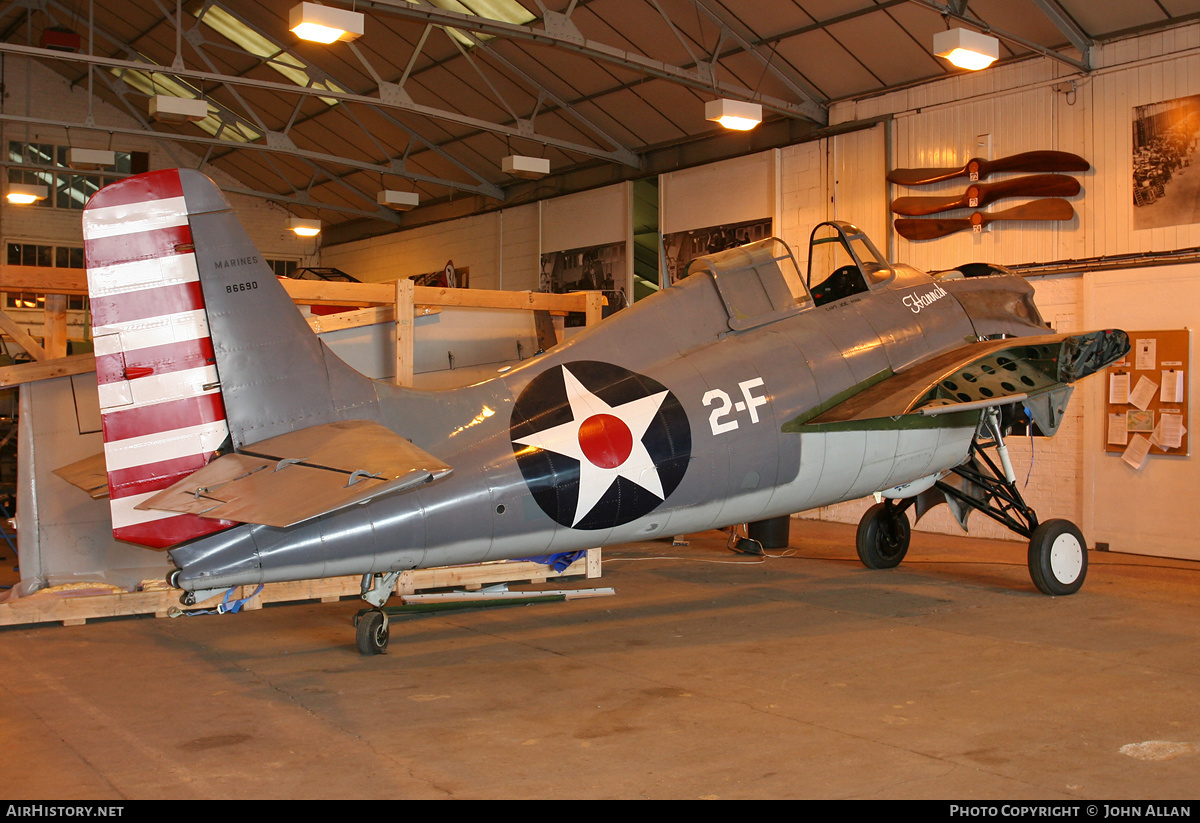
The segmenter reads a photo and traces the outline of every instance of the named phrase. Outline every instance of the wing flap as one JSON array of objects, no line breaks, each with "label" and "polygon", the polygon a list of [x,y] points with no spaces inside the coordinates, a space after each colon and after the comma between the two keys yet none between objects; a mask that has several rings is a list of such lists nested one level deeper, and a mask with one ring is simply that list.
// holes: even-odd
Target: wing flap
[{"label": "wing flap", "polygon": [[223,455],[188,477],[139,505],[138,509],[161,510],[198,515],[205,518],[237,521],[285,528],[333,511],[445,477],[451,468],[380,424],[367,421],[343,421],[312,427],[265,440],[246,447],[242,452]]}]

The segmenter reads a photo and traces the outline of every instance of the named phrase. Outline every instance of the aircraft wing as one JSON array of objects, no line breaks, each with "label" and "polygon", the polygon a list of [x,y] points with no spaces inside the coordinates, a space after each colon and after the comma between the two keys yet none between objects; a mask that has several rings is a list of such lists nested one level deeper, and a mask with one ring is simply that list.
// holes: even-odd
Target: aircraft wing
[{"label": "aircraft wing", "polygon": [[245,446],[240,452],[222,455],[176,484],[138,505],[138,509],[191,514],[206,518],[287,527],[339,509],[447,476],[453,469],[380,424],[358,420],[317,425]]},{"label": "aircraft wing", "polygon": [[983,408],[1023,401],[1043,432],[1050,435],[1057,429],[1071,389],[1069,384],[1094,372],[1124,355],[1129,349],[1128,336],[1120,330],[1109,330],[1075,334],[1056,334],[972,342],[915,365],[899,373],[885,371],[784,424],[784,432],[878,428],[918,428],[952,424],[949,418]]}]

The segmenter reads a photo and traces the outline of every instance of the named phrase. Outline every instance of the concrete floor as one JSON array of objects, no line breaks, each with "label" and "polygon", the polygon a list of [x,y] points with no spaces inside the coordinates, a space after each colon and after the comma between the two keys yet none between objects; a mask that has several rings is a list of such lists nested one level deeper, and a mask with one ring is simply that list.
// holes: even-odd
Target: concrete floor
[{"label": "concrete floor", "polygon": [[1187,799],[1200,792],[1200,564],[1092,553],[1088,583],[1075,597],[1051,598],[1035,593],[1025,569],[1023,544],[915,534],[908,560],[897,571],[868,572],[855,559],[852,526],[795,521],[789,555],[760,561],[728,553],[722,533],[695,536],[689,549],[647,542],[605,550],[604,579],[576,584],[615,586],[615,597],[421,617],[393,624],[390,654],[366,659],[355,651],[351,620],[359,602],[275,606],[247,614],[173,619],[127,618],[70,627],[51,625],[0,630],[0,774],[10,799],[270,798],[694,798]]}]

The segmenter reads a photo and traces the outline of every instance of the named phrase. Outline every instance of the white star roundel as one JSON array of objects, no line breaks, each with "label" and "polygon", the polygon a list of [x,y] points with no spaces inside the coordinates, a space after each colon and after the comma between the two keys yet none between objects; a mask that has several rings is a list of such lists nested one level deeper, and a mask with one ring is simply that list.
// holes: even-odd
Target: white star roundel
[{"label": "white star roundel", "polygon": [[610,364],[594,361],[578,361],[553,367],[534,379],[518,397],[512,416],[511,433],[514,452],[528,487],[543,511],[564,526],[582,529],[604,529],[627,523],[654,510],[677,487],[684,474],[690,454],[690,428],[681,405],[672,393],[652,379]]}]

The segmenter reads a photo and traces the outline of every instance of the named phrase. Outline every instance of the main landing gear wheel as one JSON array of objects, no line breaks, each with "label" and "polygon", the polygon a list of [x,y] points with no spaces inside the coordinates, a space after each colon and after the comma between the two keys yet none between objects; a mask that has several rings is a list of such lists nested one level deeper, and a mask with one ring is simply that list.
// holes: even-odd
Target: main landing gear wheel
[{"label": "main landing gear wheel", "polygon": [[386,654],[389,638],[389,622],[385,613],[381,610],[368,610],[356,618],[357,635],[356,639],[358,651],[363,655]]},{"label": "main landing gear wheel", "polygon": [[890,502],[882,502],[871,507],[863,516],[857,530],[856,545],[859,558],[866,567],[872,569],[887,569],[896,567],[904,558],[908,549],[911,535],[911,527],[904,511]]},{"label": "main landing gear wheel", "polygon": [[1054,519],[1040,524],[1034,531],[1030,539],[1028,554],[1028,564],[1031,577],[1035,585],[1042,593],[1053,596],[1070,595],[1080,589],[1086,576],[1088,563],[1086,545],[1080,530],[1070,520]]}]

